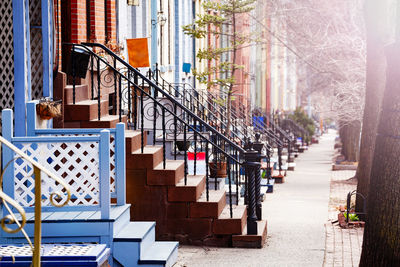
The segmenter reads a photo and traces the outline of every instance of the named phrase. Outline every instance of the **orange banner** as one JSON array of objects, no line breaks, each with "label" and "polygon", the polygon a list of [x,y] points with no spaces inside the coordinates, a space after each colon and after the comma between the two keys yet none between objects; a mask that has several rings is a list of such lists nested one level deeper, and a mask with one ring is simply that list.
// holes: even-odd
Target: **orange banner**
[{"label": "orange banner", "polygon": [[127,39],[128,54],[129,60],[129,64],[133,67],[137,68],[142,67],[149,67],[150,65],[149,60],[148,43],[148,39],[146,38],[138,38],[134,39]]}]

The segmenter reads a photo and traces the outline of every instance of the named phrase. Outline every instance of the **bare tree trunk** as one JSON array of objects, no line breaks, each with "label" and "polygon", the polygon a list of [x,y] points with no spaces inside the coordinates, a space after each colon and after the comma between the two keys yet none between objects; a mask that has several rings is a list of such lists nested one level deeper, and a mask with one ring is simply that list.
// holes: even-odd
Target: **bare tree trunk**
[{"label": "bare tree trunk", "polygon": [[398,80],[400,76],[400,43],[397,43],[388,49],[387,83],[384,95],[382,114],[379,123],[371,173],[370,188],[368,199],[368,213],[366,223],[360,266],[400,266],[400,166],[399,162],[400,148],[400,84]]},{"label": "bare tree trunk", "polygon": [[346,161],[356,162],[358,159],[359,144],[360,136],[361,125],[359,121],[353,121],[353,122],[342,125],[339,132],[342,144],[342,149],[341,151],[343,156],[344,156]]},{"label": "bare tree trunk", "polygon": [[[367,0],[365,8],[365,16],[367,31],[367,72],[366,89],[364,113],[360,149],[360,158],[356,175],[358,181],[357,188],[357,192],[365,196],[368,195],[370,176],[372,161],[375,145],[375,140],[378,121],[385,83],[386,75],[386,57],[384,53],[384,48],[389,34],[389,30],[387,17],[388,3],[392,0],[373,1],[375,0]],[[356,211],[361,211],[363,208],[363,199],[357,195],[356,206]]]}]

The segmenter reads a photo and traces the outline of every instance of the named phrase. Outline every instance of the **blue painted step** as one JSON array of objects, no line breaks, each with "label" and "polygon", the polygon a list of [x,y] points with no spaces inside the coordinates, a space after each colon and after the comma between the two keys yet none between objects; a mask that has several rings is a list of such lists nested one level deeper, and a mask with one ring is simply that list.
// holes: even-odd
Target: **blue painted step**
[{"label": "blue painted step", "polygon": [[[41,266],[46,267],[58,267],[62,266],[67,267],[85,266],[92,267],[104,266],[110,254],[110,249],[103,244],[77,244],[73,245],[61,244],[43,244],[41,251]],[[12,245],[9,244],[5,245],[0,245],[0,266],[19,267],[30,267],[32,264],[32,255],[31,248],[26,245]]]},{"label": "blue painted step", "polygon": [[129,222],[118,234],[114,235],[113,246],[114,266],[122,266],[126,267],[142,265],[147,266],[170,266],[174,265],[177,259],[178,242],[164,242],[155,241],[155,222]]}]

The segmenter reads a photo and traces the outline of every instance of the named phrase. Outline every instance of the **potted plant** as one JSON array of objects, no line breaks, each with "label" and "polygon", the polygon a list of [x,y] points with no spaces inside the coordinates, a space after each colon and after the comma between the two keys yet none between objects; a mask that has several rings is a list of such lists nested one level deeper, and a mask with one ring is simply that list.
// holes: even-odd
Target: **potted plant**
[{"label": "potted plant", "polygon": [[187,151],[189,148],[191,144],[191,142],[190,141],[186,141],[186,142],[181,140],[177,140],[175,144],[179,151]]},{"label": "potted plant", "polygon": [[48,99],[43,99],[39,101],[39,102],[36,106],[36,111],[39,116],[42,120],[47,120],[61,116],[61,100],[55,101]]}]

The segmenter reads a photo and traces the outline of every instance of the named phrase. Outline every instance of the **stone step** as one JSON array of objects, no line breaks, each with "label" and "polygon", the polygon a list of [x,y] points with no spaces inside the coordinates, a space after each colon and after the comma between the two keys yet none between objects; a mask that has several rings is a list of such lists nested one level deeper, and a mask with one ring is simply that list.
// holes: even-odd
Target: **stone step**
[{"label": "stone step", "polygon": [[[75,103],[89,99],[89,95],[88,86],[86,85],[75,85]],[[67,104],[73,104],[73,85],[67,85],[64,89],[64,103]]]},{"label": "stone step", "polygon": [[126,163],[127,169],[153,169],[162,162],[163,158],[163,152],[162,147],[158,146],[154,146],[146,145],[143,150],[143,154],[141,150],[142,149],[139,149],[129,154],[127,152],[127,158],[126,156],[127,161]]},{"label": "stone step", "polygon": [[[126,146],[126,153],[129,154],[141,148],[142,136],[141,131],[137,130],[125,130]],[[145,147],[147,143],[147,133],[145,130],[143,133],[143,143]]]},{"label": "stone step", "polygon": [[187,175],[187,184],[184,183],[184,179],[180,180],[175,186],[170,186],[168,189],[168,201],[175,202],[195,202],[199,199],[205,188],[205,180],[206,180],[204,175]]},{"label": "stone step", "polygon": [[215,191],[211,190],[209,192],[209,201],[207,201],[206,196],[206,192],[204,192],[198,200],[194,203],[190,203],[189,212],[189,216],[192,218],[218,218],[222,211],[225,206],[226,200],[225,190],[219,190]]},{"label": "stone step", "polygon": [[257,235],[247,235],[247,225],[245,226],[241,235],[233,235],[232,238],[232,246],[234,247],[247,248],[261,248],[264,246],[267,236],[267,221],[265,220],[260,220],[262,221],[257,221]]},{"label": "stone step", "polygon": [[[83,101],[77,102],[74,104],[66,104],[64,107],[64,118],[68,121],[88,121],[98,119],[98,104],[97,100],[85,100]],[[101,100],[100,103],[101,118],[108,114],[108,101],[104,100]]]},{"label": "stone step", "polygon": [[[115,128],[117,123],[119,123],[119,115],[107,115],[101,117],[99,121],[96,117],[96,119],[87,121],[81,121],[81,128]],[[123,115],[121,119],[121,122],[126,123],[127,121],[127,116],[125,115]]]},{"label": "stone step", "polygon": [[232,205],[232,219],[230,213],[230,206],[226,205],[222,212],[218,218],[218,219],[214,220],[213,227],[213,233],[216,234],[226,235],[235,234],[241,234],[246,224],[247,214],[247,207],[243,205]]},{"label": "stone step", "polygon": [[147,185],[168,185],[175,186],[184,176],[184,161],[176,160],[167,160],[165,169],[162,161],[156,166],[152,169],[147,169]]}]

